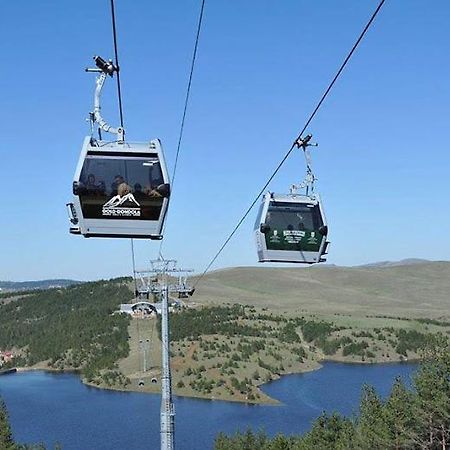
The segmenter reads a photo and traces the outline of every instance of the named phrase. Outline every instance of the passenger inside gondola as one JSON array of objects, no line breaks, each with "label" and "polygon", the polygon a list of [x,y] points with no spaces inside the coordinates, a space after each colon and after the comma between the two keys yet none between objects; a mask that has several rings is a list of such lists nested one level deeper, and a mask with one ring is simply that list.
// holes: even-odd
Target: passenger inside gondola
[{"label": "passenger inside gondola", "polygon": [[125,182],[124,178],[120,175],[116,175],[112,184],[111,185],[111,194],[113,195],[117,195],[118,193],[118,189],[121,184],[125,183]]},{"label": "passenger inside gondola", "polygon": [[118,195],[119,195],[122,197],[130,193],[131,192],[131,188],[125,181],[118,185],[117,191]]},{"label": "passenger inside gondola", "polygon": [[95,180],[95,176],[93,174],[89,174],[87,180],[86,184],[86,188],[90,191],[94,191],[98,188],[97,187]]},{"label": "passenger inside gondola", "polygon": [[88,193],[95,194],[103,194],[105,190],[105,186],[103,181],[101,181],[97,182],[94,174],[90,173],[92,174],[89,174],[86,181],[84,185]]},{"label": "passenger inside gondola", "polygon": [[144,193],[150,197],[154,197],[158,198],[163,196],[158,192],[157,188],[158,186],[147,185],[144,190]]},{"label": "passenger inside gondola", "polygon": [[145,194],[142,189],[142,185],[139,183],[135,183],[134,186],[133,195],[134,195],[136,199],[143,198],[145,197]]}]

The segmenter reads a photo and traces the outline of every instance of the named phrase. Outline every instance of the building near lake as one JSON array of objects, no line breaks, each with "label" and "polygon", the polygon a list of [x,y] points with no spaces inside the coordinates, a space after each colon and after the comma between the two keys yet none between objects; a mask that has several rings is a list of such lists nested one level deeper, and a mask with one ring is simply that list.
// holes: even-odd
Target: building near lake
[{"label": "building near lake", "polygon": [[[160,302],[154,303],[146,301],[138,301],[134,303],[121,304],[119,312],[122,313],[128,314],[134,317],[151,317],[155,315],[160,315],[162,311],[162,307]],[[169,312],[172,312],[176,310],[180,310],[183,306],[179,300],[173,300],[169,306]]]},{"label": "building near lake", "polygon": [[149,317],[153,316],[157,314],[161,314],[161,303],[153,303],[145,301],[137,301],[139,302],[122,304],[120,306],[120,312],[131,315],[135,317]]},{"label": "building near lake", "polygon": [[9,351],[1,351],[0,349],[0,365],[2,365],[9,362],[13,360],[14,356],[13,352]]}]

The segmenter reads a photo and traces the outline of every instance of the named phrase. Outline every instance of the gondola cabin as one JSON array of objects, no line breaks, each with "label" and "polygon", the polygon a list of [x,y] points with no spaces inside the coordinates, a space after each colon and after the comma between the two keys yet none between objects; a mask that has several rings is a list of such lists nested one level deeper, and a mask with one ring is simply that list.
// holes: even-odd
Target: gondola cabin
[{"label": "gondola cabin", "polygon": [[280,262],[312,264],[325,261],[325,257],[328,245],[327,236],[328,230],[325,217],[319,196],[308,196],[292,194],[288,195],[282,195],[267,193],[263,198],[257,218],[254,231],[256,239],[259,262]]},{"label": "gondola cabin", "polygon": [[73,180],[73,203],[68,203],[71,225],[70,232],[88,237],[133,238],[161,239],[164,220],[168,206],[170,193],[170,185],[160,141],[154,140],[148,143],[108,142],[95,140],[86,136]]}]

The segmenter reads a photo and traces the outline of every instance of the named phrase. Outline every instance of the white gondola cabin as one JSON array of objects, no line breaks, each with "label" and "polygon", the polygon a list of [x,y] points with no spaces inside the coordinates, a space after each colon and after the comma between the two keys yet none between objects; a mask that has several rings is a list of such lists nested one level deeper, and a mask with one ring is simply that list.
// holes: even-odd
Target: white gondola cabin
[{"label": "white gondola cabin", "polygon": [[169,202],[170,188],[167,170],[164,161],[160,141],[156,140],[143,144],[94,141],[91,137],[86,137],[73,181],[73,203],[69,204],[72,224],[70,232],[74,234],[81,234],[86,237],[124,237],[155,239],[160,239],[165,216]]},{"label": "white gondola cabin", "polygon": [[282,195],[267,193],[263,198],[254,228],[259,262],[280,262],[313,264],[325,261],[328,244],[327,238],[328,228],[319,195],[309,196],[293,194]]}]

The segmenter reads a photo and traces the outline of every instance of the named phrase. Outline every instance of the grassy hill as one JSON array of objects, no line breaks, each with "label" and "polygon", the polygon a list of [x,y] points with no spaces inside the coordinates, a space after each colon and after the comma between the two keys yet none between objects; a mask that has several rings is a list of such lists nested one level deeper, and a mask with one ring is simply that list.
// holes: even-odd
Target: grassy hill
[{"label": "grassy hill", "polygon": [[198,285],[194,300],[202,304],[220,304],[228,302],[266,307],[277,312],[297,312],[306,311],[323,315],[336,314],[349,314],[357,316],[384,315],[417,318],[424,317],[446,319],[450,318],[450,262],[420,262],[377,266],[346,267],[324,266],[282,268],[254,267],[241,267],[217,271],[207,274]]}]

